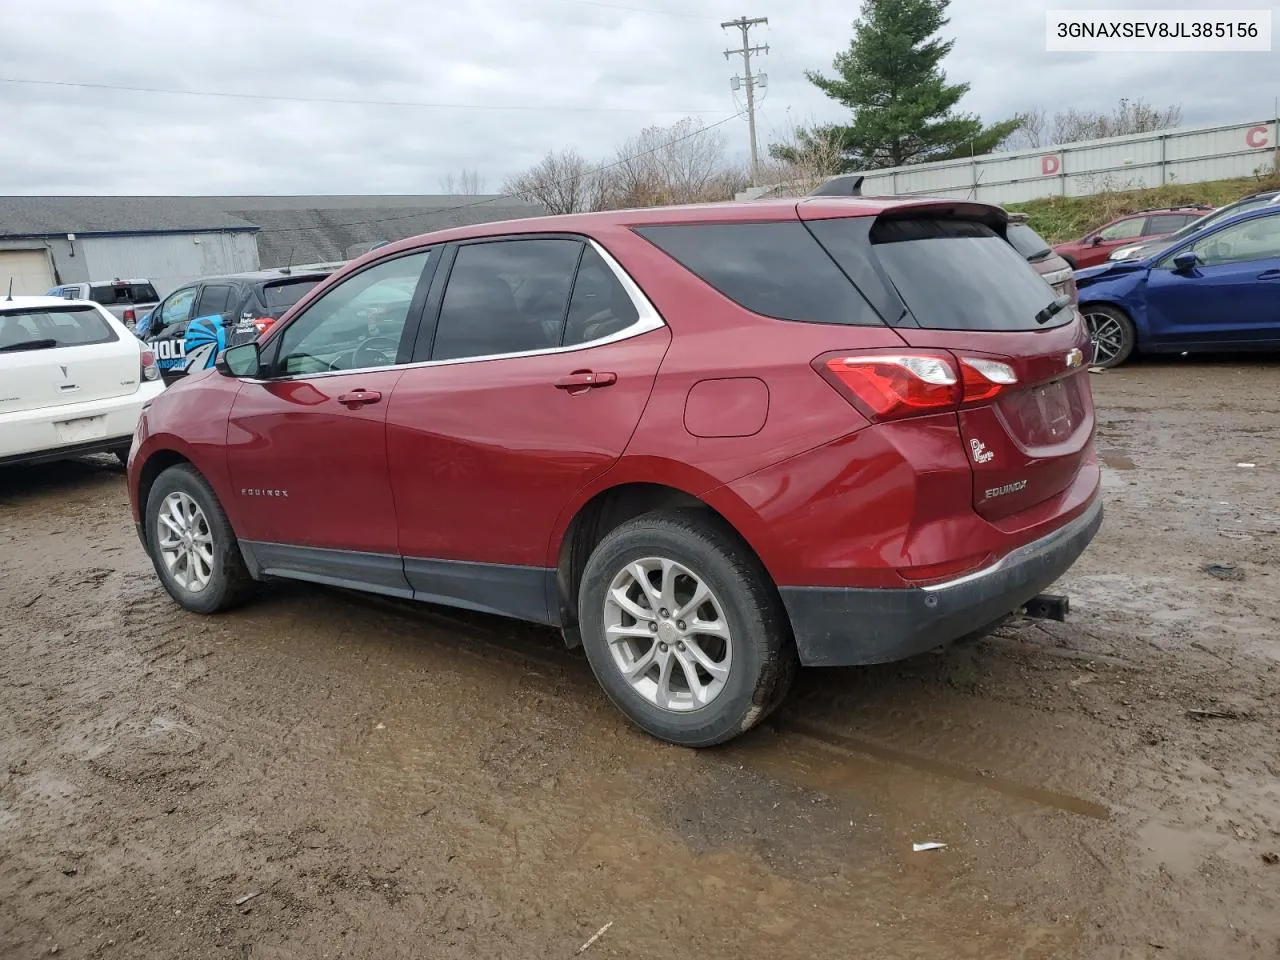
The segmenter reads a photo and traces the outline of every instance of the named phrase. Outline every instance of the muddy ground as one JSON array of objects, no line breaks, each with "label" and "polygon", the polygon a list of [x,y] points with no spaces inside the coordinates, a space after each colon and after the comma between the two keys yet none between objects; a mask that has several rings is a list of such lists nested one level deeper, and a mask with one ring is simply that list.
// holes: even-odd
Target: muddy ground
[{"label": "muddy ground", "polygon": [[[803,671],[788,704],[763,727],[727,748],[697,753],[661,745],[631,730],[598,692],[585,661],[546,630],[300,585],[276,586],[238,613],[207,619],[181,613],[163,594],[130,527],[122,469],[97,459],[0,472],[0,957],[256,958],[569,958],[604,925],[586,957],[1270,958],[1280,956],[1280,381],[1280,361],[1144,363],[1095,377],[1108,512],[1102,535],[1061,585],[1073,600],[1069,623],[1015,622],[989,638],[885,668]],[[947,848],[914,854],[911,843],[937,840]]]}]

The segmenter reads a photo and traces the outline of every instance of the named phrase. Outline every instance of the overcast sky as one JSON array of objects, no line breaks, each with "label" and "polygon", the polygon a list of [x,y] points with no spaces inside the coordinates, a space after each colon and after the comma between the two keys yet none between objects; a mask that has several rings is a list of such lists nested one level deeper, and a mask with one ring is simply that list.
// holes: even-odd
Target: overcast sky
[{"label": "overcast sky", "polygon": [[[711,124],[736,112],[728,79],[741,65],[722,56],[739,35],[720,30],[719,22],[744,14],[771,18],[751,39],[771,47],[758,66],[769,78],[760,118],[761,145],[796,121],[841,119],[842,111],[803,79],[804,68],[829,70],[833,55],[848,44],[858,0],[417,0],[343,0],[15,0],[0,3],[0,77],[299,97],[432,102],[460,105],[440,108],[303,103],[127,92],[0,82],[0,194],[440,193],[443,175],[478,167],[491,191],[552,148],[573,146],[592,159],[610,156],[616,144],[651,124],[670,124],[691,113]],[[1271,118],[1280,88],[1280,48],[1274,53],[1200,54],[1046,54],[1044,10],[1111,7],[1111,0],[954,0],[946,34],[957,42],[944,66],[951,80],[973,85],[961,107],[993,122],[1028,108],[1110,108],[1121,96],[1182,105],[1185,125]],[[735,119],[722,127],[745,158],[747,123]],[[1126,7],[1205,9],[1215,3],[1156,0]],[[1257,0],[1231,0],[1231,8],[1268,8]]]}]

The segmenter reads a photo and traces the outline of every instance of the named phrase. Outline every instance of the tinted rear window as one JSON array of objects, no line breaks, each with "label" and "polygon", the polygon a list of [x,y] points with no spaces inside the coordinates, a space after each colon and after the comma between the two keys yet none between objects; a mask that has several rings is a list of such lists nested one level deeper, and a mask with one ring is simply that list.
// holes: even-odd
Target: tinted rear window
[{"label": "tinted rear window", "polygon": [[[871,249],[921,328],[950,330],[1009,331],[1041,329],[1034,317],[1055,298],[1035,270],[986,224],[959,220],[912,219],[907,220],[878,220],[870,232]],[[1073,320],[1073,310],[1062,310],[1044,326],[1059,326]]]},{"label": "tinted rear window", "polygon": [[753,312],[778,319],[849,325],[881,325],[881,319],[804,225],[798,222],[772,223],[702,224],[637,228],[637,232],[728,298]]},{"label": "tinted rear window", "polygon": [[126,283],[118,285],[90,285],[90,299],[100,304],[109,305],[152,303],[160,300],[152,284],[134,284]]},{"label": "tinted rear window", "polygon": [[300,300],[302,296],[312,289],[322,281],[318,278],[302,278],[304,279],[279,281],[265,285],[261,291],[261,298],[265,306],[272,309],[278,309],[290,307]]},{"label": "tinted rear window", "polygon": [[44,310],[0,313],[0,350],[22,350],[23,345],[43,341],[53,341],[43,346],[48,349],[116,341],[117,335],[98,311],[90,307],[73,308],[49,308]]},{"label": "tinted rear window", "polygon": [[1019,254],[1029,261],[1042,260],[1052,252],[1050,246],[1031,228],[1025,224],[1009,224],[1007,228],[1007,239]]}]

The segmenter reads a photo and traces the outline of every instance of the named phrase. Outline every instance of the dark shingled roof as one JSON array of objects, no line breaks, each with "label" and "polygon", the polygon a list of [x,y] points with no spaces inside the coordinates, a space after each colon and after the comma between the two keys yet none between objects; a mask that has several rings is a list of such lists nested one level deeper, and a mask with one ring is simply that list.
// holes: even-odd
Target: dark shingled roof
[{"label": "dark shingled roof", "polygon": [[0,238],[76,234],[176,231],[251,230],[254,225],[215,206],[192,202],[190,198],[70,196],[46,197],[0,196]]},{"label": "dark shingled roof", "polygon": [[539,216],[545,212],[540,204],[498,196],[363,195],[359,196],[128,197],[0,197],[0,237],[105,233],[147,233],[159,231],[256,230],[260,262],[266,267],[342,260],[366,250],[376,241],[393,241],[454,226]]}]

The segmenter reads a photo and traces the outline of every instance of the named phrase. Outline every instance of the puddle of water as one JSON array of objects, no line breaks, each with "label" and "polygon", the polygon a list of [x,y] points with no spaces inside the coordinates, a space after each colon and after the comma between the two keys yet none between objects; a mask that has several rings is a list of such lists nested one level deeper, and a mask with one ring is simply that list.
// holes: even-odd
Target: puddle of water
[{"label": "puddle of water", "polygon": [[1127,450],[1120,448],[1105,448],[1097,450],[1099,457],[1104,464],[1112,469],[1125,471],[1137,469]]},{"label": "puddle of water", "polygon": [[804,721],[788,719],[779,724],[784,731],[839,759],[838,763],[817,764],[806,761],[802,752],[794,763],[788,750],[771,754],[769,765],[781,775],[789,775],[805,785],[821,789],[862,783],[870,776],[884,773],[866,758],[979,787],[1040,805],[1099,820],[1108,820],[1112,814],[1106,806],[1072,795],[1021,783],[949,762],[915,754],[831,731]]}]

